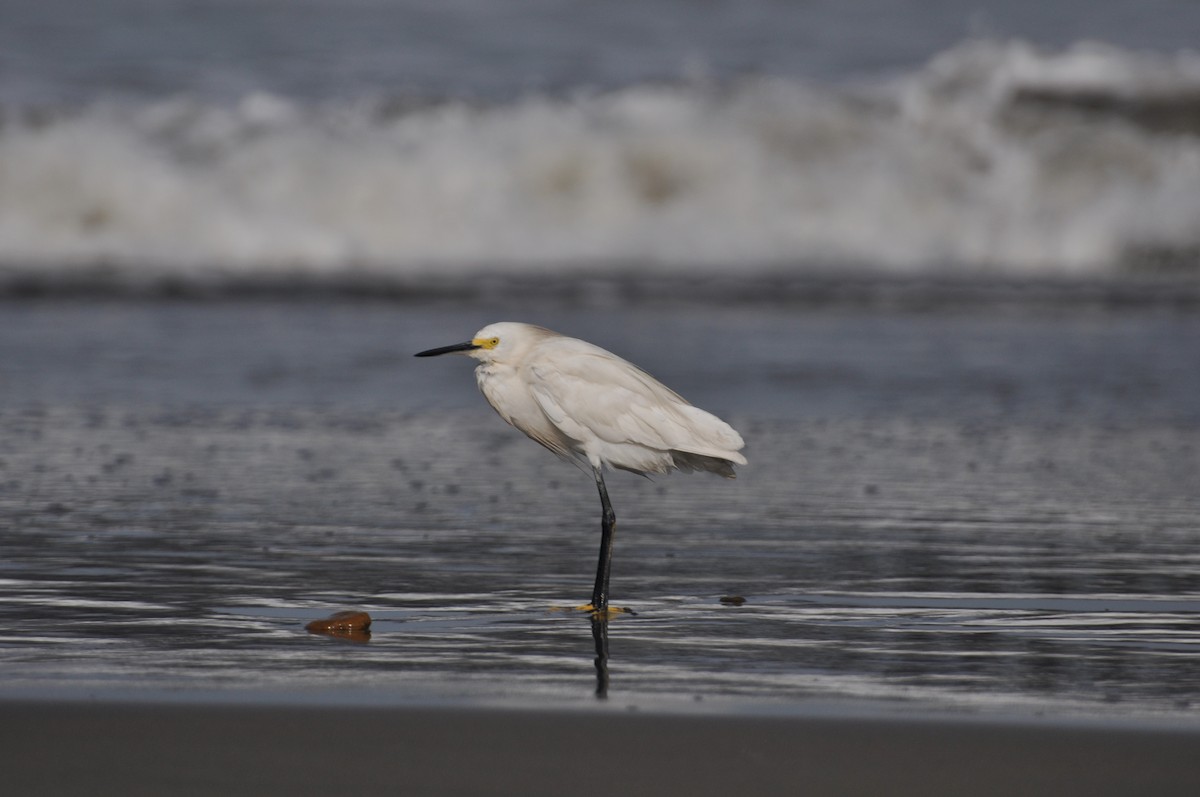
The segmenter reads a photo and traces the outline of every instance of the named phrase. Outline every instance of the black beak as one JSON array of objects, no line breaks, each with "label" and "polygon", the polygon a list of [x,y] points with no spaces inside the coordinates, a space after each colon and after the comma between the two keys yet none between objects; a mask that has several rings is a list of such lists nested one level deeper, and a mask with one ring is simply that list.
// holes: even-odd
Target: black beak
[{"label": "black beak", "polygon": [[449,353],[462,352],[476,349],[480,347],[471,341],[461,343],[432,349],[417,353],[413,356],[420,357],[425,357],[436,356]]}]

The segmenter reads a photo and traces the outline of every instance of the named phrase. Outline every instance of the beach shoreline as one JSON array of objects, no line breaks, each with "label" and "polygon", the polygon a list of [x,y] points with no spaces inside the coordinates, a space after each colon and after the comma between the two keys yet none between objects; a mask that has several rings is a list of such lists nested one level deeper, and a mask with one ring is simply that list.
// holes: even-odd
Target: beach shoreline
[{"label": "beach shoreline", "polygon": [[[791,308],[649,306],[508,308],[507,313],[603,344],[735,425],[747,438],[750,463],[737,480],[613,478],[624,524],[614,560],[614,596],[640,614],[612,626],[612,695],[636,703],[657,695],[793,703],[845,697],[984,706],[1080,704],[1104,713],[1187,715],[1195,695],[1195,469],[1198,426],[1196,317],[1157,312],[1006,317],[1005,313],[797,313]],[[8,644],[0,649],[0,681],[6,690],[86,689],[109,701],[135,690],[280,690],[297,696],[346,681],[395,701],[464,691],[481,705],[498,695],[527,700],[592,693],[594,645],[585,624],[548,610],[584,598],[597,545],[594,486],[498,421],[476,391],[469,363],[415,360],[412,352],[461,338],[500,316],[492,305],[425,306],[330,302],[36,302],[10,304],[0,320],[0,361],[8,400],[0,419],[0,516],[6,527],[0,598]],[[305,623],[345,608],[369,612],[374,621],[369,645],[346,646],[305,633]]]}]

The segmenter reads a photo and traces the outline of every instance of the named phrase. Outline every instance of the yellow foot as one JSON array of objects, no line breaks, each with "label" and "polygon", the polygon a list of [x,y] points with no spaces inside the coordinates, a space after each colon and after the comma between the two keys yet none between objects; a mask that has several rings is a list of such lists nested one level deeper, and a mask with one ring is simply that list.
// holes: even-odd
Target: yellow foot
[{"label": "yellow foot", "polygon": [[598,619],[608,620],[620,614],[625,614],[636,615],[636,612],[628,608],[610,606],[602,610],[597,609],[590,603],[575,607],[576,611],[588,612]]}]

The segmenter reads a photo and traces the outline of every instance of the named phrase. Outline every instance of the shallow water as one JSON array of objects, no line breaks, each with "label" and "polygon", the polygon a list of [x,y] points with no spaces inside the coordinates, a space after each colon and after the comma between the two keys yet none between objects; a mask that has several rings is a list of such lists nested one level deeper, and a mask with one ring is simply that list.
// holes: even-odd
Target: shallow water
[{"label": "shallow water", "polygon": [[[826,703],[965,711],[1194,716],[1200,681],[1200,525],[1200,318],[1149,309],[1119,313],[900,313],[760,307],[722,310],[560,307],[524,316],[600,342],[637,362],[744,432],[751,462],[735,482],[700,476],[645,479],[619,473],[608,480],[619,521],[612,590],[615,603],[637,610],[607,626],[609,703],[695,705],[781,710]],[[103,303],[8,304],[0,316],[0,375],[6,394],[0,418],[0,692],[376,702],[589,703],[597,689],[596,642],[588,619],[568,610],[591,592],[599,512],[590,477],[559,462],[496,419],[475,391],[468,362],[413,360],[412,351],[464,339],[498,311],[347,302]],[[374,617],[370,642],[361,644],[307,634],[304,623],[352,607]]]}]

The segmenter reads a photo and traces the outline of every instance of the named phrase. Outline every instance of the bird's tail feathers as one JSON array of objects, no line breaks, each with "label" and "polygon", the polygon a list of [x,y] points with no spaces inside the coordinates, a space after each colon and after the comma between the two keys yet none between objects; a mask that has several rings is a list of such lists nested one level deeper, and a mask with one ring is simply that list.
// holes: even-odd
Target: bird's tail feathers
[{"label": "bird's tail feathers", "polygon": [[746,464],[746,458],[733,451],[721,456],[713,456],[676,450],[670,452],[675,467],[685,472],[701,471],[714,473],[727,478],[737,478],[733,467],[734,464]]}]

